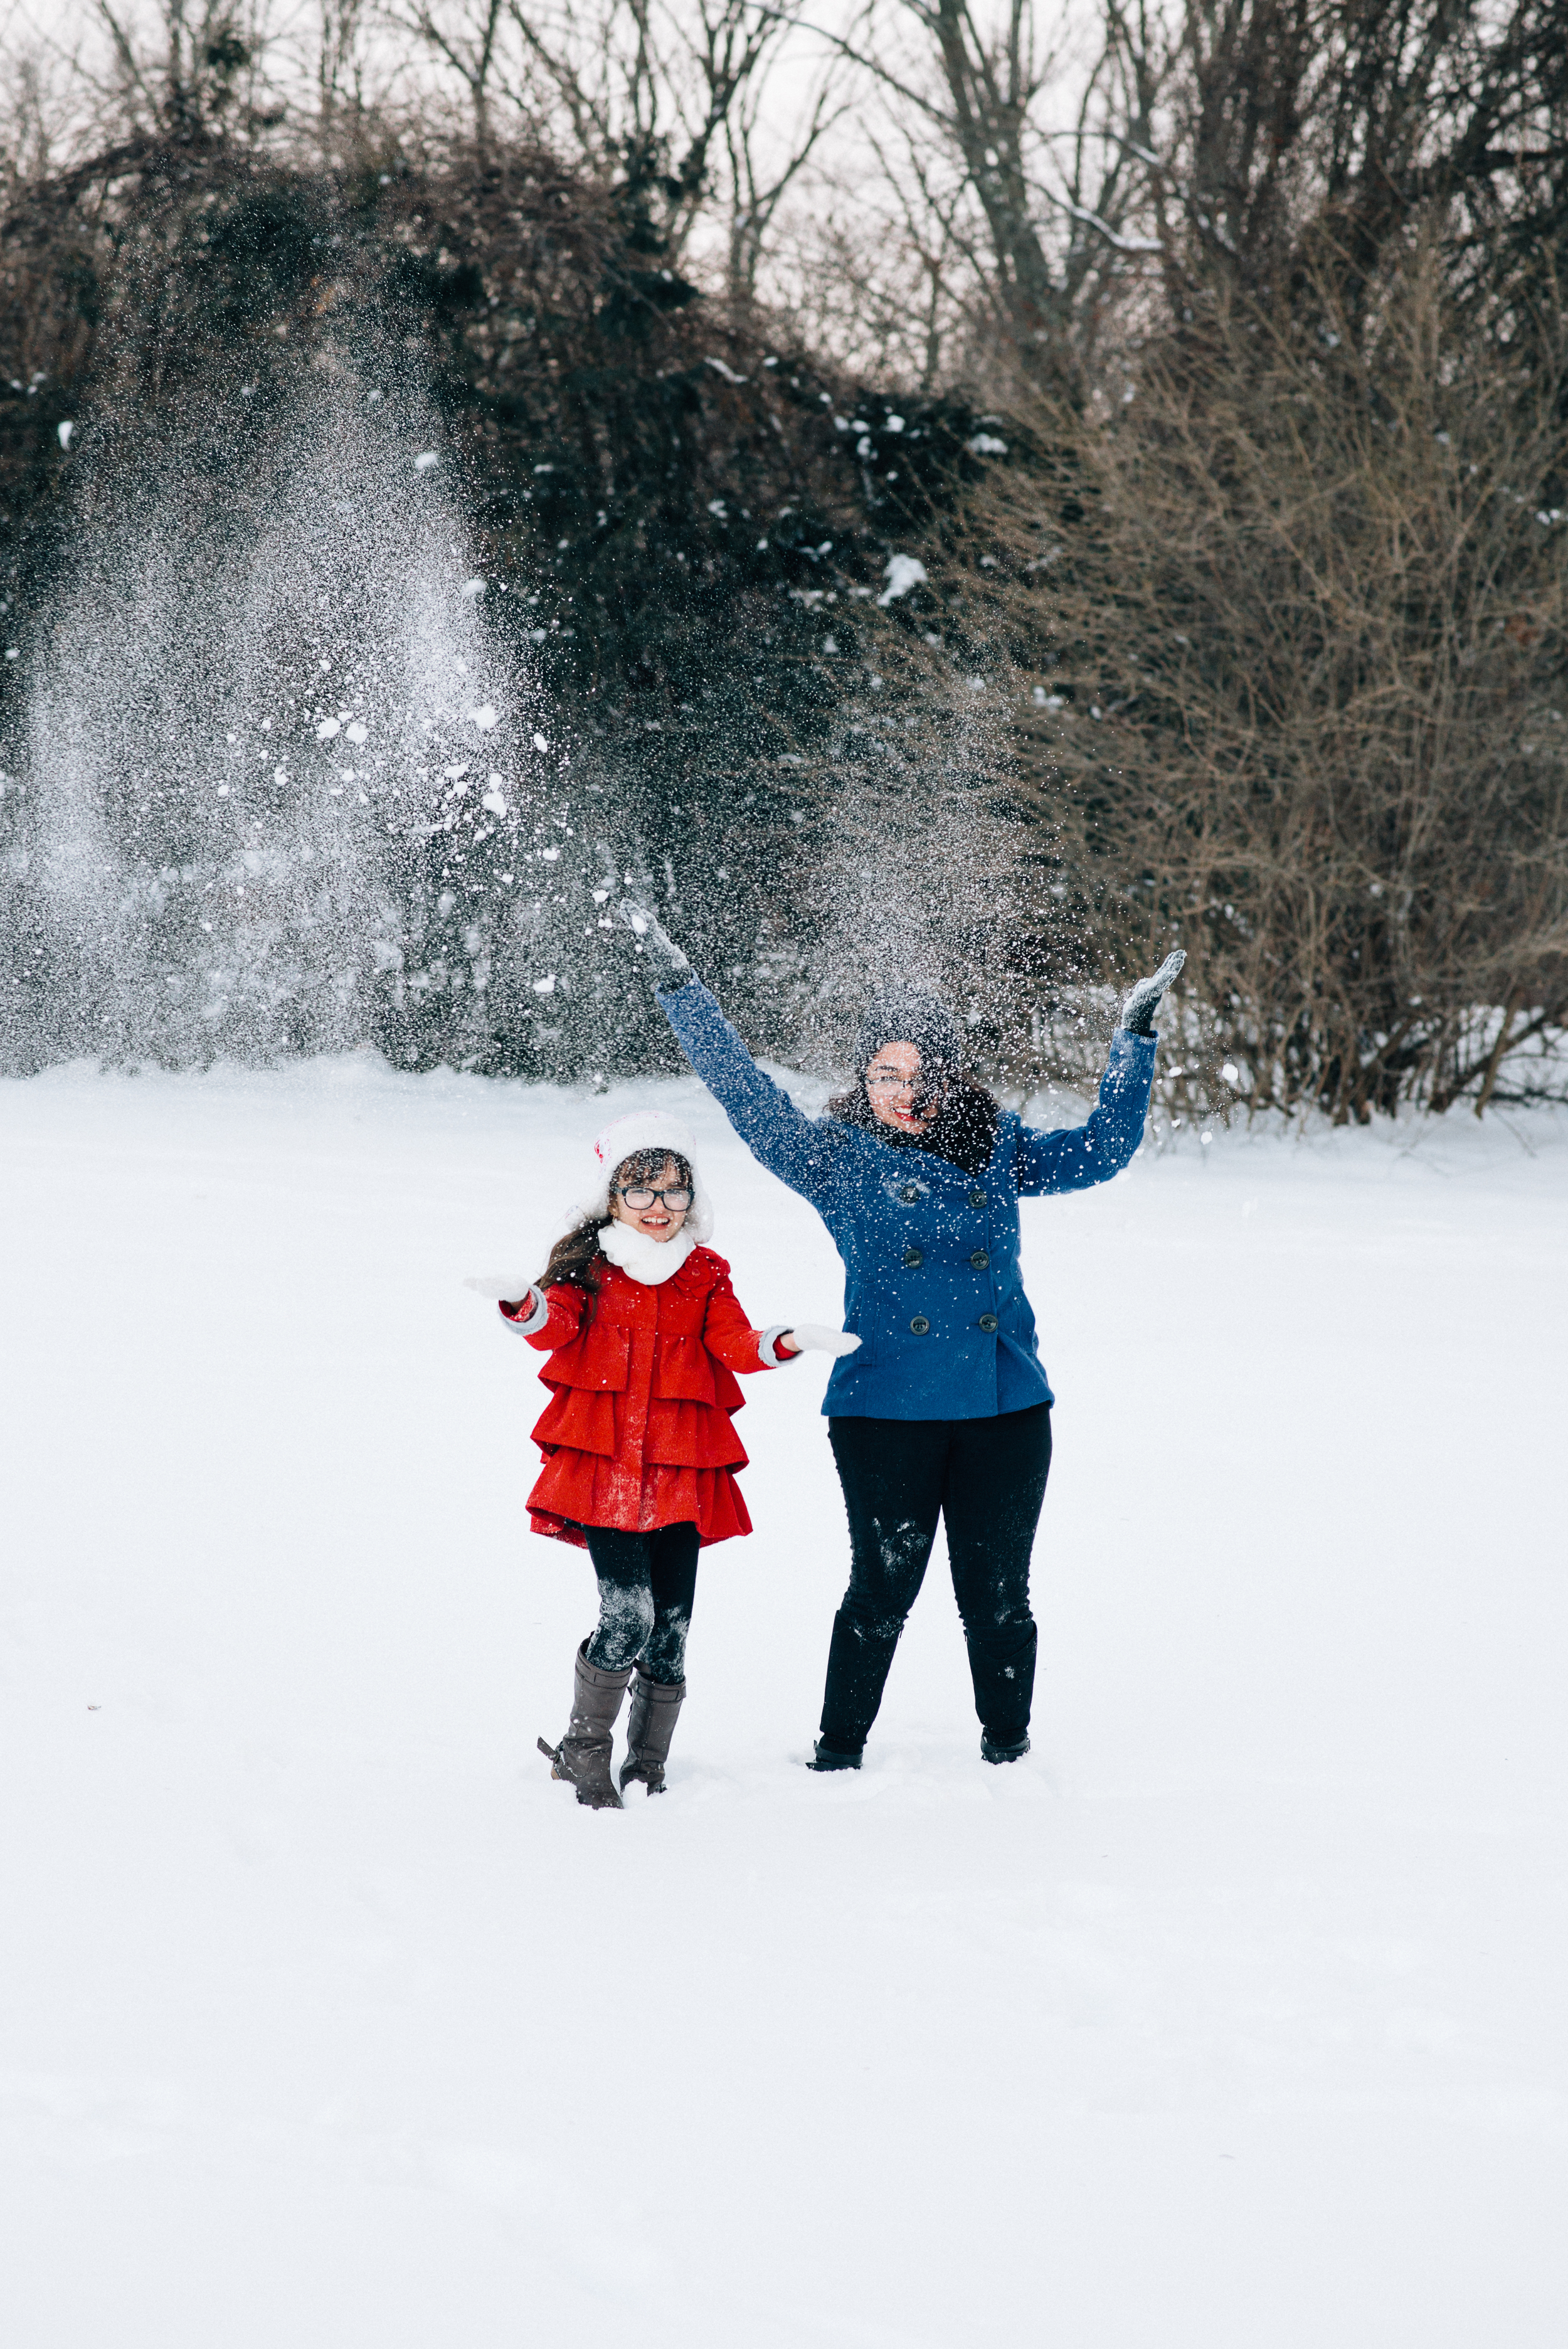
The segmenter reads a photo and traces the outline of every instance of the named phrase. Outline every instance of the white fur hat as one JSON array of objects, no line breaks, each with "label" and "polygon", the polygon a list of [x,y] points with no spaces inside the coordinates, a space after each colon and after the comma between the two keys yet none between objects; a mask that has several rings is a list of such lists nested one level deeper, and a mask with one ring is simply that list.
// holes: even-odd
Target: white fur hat
[{"label": "white fur hat", "polygon": [[684,1157],[692,1169],[694,1196],[685,1226],[699,1246],[710,1242],[714,1226],[712,1202],[705,1189],[696,1156],[696,1142],[689,1129],[679,1117],[658,1109],[635,1110],[612,1122],[593,1143],[598,1188],[578,1209],[573,1220],[608,1220],[610,1214],[608,1185],[616,1168],[633,1154],[645,1150],[665,1150]]}]

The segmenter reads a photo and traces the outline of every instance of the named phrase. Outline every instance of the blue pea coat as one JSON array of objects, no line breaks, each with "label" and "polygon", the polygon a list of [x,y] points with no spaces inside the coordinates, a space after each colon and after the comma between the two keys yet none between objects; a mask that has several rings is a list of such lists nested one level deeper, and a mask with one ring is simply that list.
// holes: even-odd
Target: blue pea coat
[{"label": "blue pea coat", "polygon": [[826,1414],[914,1420],[985,1418],[1054,1401],[1038,1352],[1034,1318],[1020,1280],[1018,1196],[1079,1190],[1110,1178],[1128,1165],[1143,1134],[1158,1040],[1117,1030],[1096,1109],[1081,1127],[1041,1133],[1003,1110],[990,1162],[977,1176],[927,1151],[886,1143],[863,1128],[831,1118],[810,1120],[758,1067],[708,989],[696,980],[658,998],[686,1057],[758,1161],[817,1207],[846,1265],[844,1326],[862,1338],[859,1351],[835,1363],[822,1407]]}]

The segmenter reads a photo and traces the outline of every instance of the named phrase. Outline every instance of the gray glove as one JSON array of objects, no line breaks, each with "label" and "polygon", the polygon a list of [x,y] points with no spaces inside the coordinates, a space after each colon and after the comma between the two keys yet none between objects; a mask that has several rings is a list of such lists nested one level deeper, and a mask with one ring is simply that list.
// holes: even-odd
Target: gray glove
[{"label": "gray glove", "polygon": [[1153,1020],[1161,998],[1181,972],[1186,957],[1184,949],[1172,950],[1154,974],[1139,981],[1128,996],[1122,1009],[1119,1026],[1134,1034],[1149,1037],[1154,1033]]},{"label": "gray glove", "polygon": [[[631,894],[616,896],[609,910],[614,921],[633,934],[653,968],[655,988],[684,986],[694,974],[685,952],[673,941],[654,912]],[[608,849],[601,843],[601,853],[608,856]]]}]

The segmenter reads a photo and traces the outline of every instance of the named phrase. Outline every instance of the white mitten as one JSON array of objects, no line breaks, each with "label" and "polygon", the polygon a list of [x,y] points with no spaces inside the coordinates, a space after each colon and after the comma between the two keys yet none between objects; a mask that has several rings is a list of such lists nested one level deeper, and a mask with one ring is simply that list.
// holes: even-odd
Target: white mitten
[{"label": "white mitten", "polygon": [[531,1276],[504,1276],[494,1275],[467,1278],[462,1284],[465,1288],[489,1299],[511,1304],[520,1303],[531,1295],[534,1286]]},{"label": "white mitten", "polygon": [[858,1335],[824,1325],[795,1323],[789,1332],[798,1348],[804,1351],[820,1351],[841,1358],[851,1354],[861,1347],[861,1340]]}]

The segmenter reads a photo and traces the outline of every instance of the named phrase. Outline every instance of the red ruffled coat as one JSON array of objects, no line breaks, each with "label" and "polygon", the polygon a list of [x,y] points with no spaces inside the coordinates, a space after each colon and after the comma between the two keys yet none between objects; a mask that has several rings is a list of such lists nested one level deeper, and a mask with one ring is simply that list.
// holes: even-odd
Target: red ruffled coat
[{"label": "red ruffled coat", "polygon": [[533,1431],[546,1464],[528,1499],[532,1530],[583,1547],[583,1525],[640,1531],[695,1520],[703,1546],[750,1532],[752,1526],[734,1475],[748,1461],[731,1422],[744,1399],[733,1373],[769,1369],[760,1353],[763,1333],[750,1328],[731,1288],[728,1263],[708,1248],[696,1247],[666,1282],[643,1285],[600,1255],[593,1268],[600,1285],[596,1299],[572,1284],[548,1288],[549,1319],[527,1341],[551,1357],[540,1375],[555,1392]]}]

